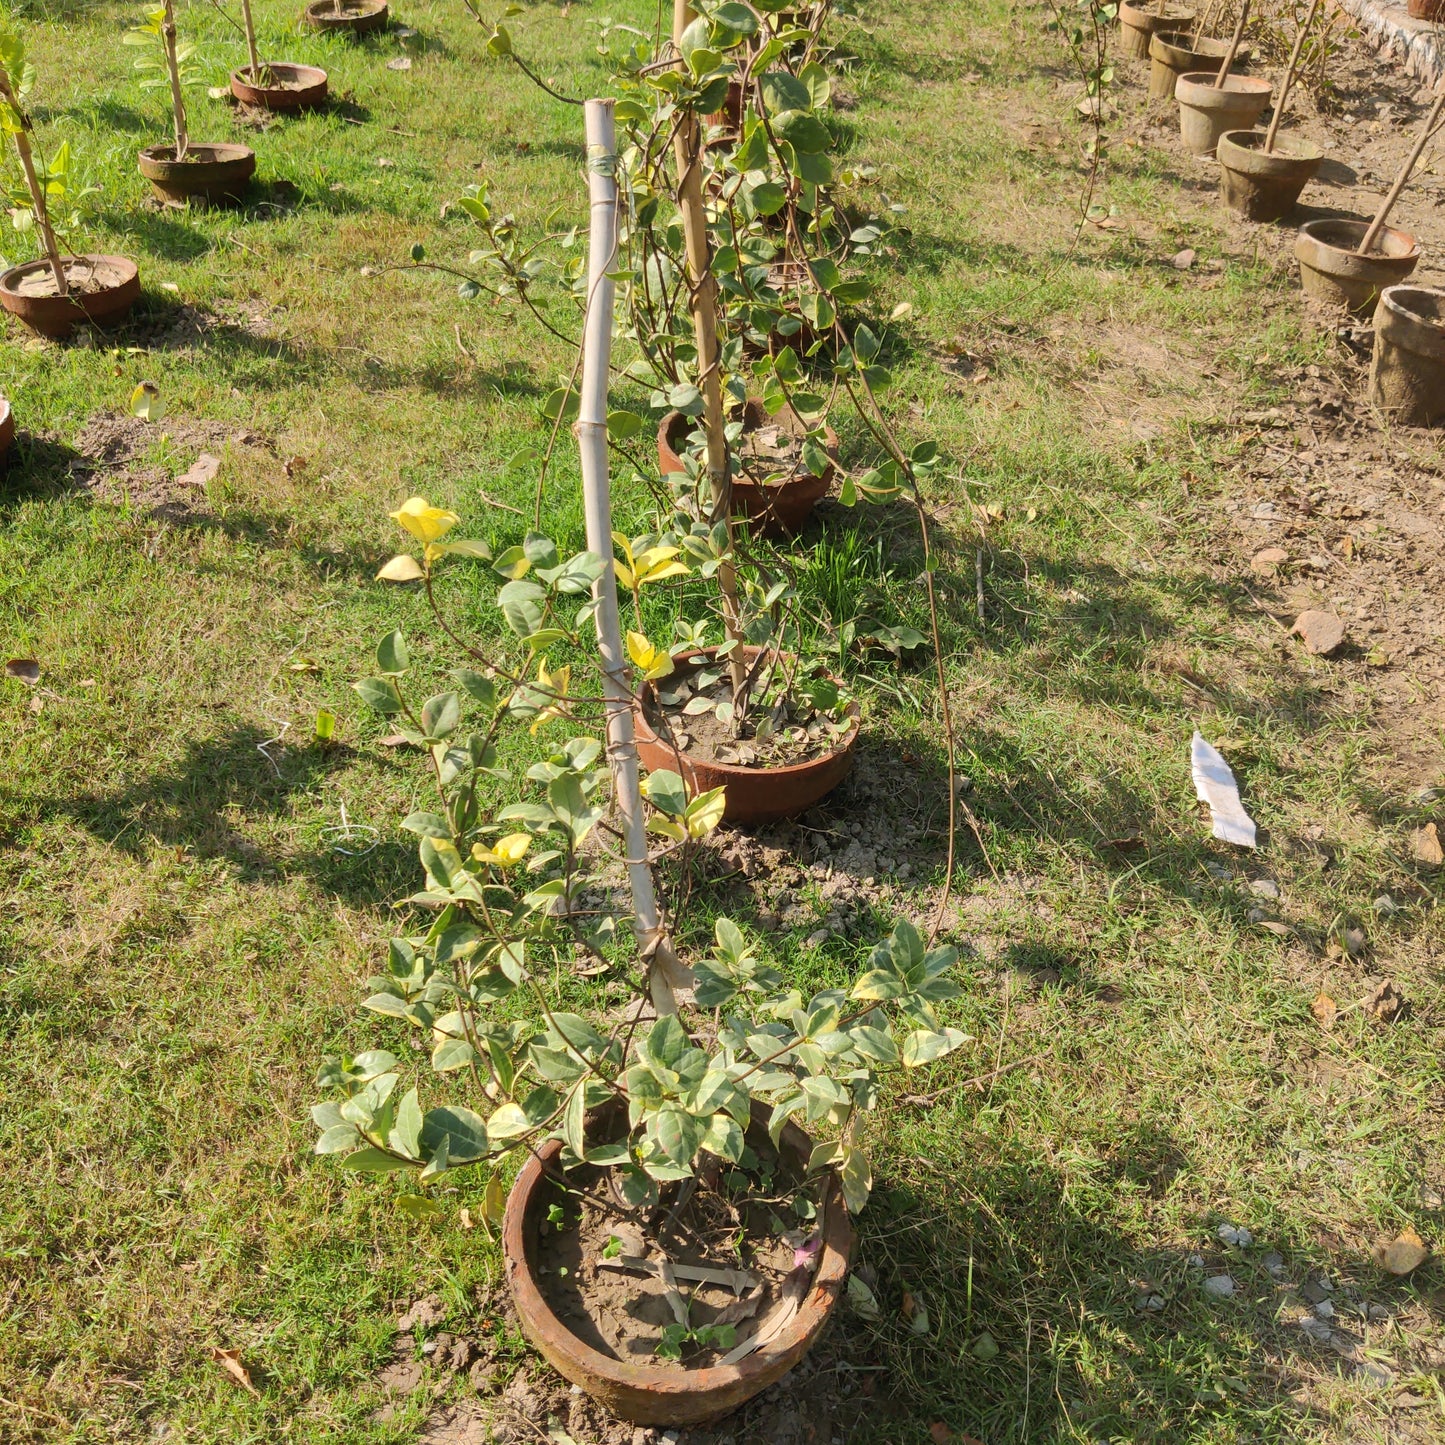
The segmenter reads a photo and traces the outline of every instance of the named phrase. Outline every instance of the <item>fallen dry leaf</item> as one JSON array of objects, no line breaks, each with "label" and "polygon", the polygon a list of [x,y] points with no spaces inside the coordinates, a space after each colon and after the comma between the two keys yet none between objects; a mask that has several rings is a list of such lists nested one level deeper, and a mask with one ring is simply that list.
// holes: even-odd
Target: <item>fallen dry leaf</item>
[{"label": "fallen dry leaf", "polygon": [[1373,990],[1364,1002],[1363,1007],[1368,1016],[1380,1023],[1389,1023],[1394,1021],[1402,1011],[1405,1001],[1403,997],[1395,988],[1392,980],[1385,980]]},{"label": "fallen dry leaf", "polygon": [[1302,638],[1308,653],[1322,656],[1330,654],[1341,645],[1345,637],[1345,627],[1343,621],[1332,613],[1320,610],[1308,610],[1298,616],[1291,631]]},{"label": "fallen dry leaf", "polygon": [[289,477],[293,477],[306,467],[306,459],[298,455],[287,458],[284,464],[285,474]]},{"label": "fallen dry leaf", "polygon": [[1327,1029],[1331,1027],[1338,1013],[1337,1005],[1333,998],[1322,990],[1317,995],[1311,1005],[1311,1012],[1322,1027]]},{"label": "fallen dry leaf", "polygon": [[1413,855],[1417,861],[1436,867],[1445,865],[1445,844],[1443,844],[1437,824],[1431,821],[1415,831],[1411,841]]},{"label": "fallen dry leaf", "polygon": [[409,740],[404,734],[394,733],[380,739],[378,745],[382,747],[393,748],[409,745]]},{"label": "fallen dry leaf", "polygon": [[220,459],[211,454],[202,452],[193,464],[178,480],[181,485],[203,487],[215,478],[219,471],[221,464]]},{"label": "fallen dry leaf", "polygon": [[1174,269],[1182,271],[1190,269],[1194,264],[1196,257],[1196,251],[1192,248],[1187,248],[1180,251],[1170,258],[1170,263]]},{"label": "fallen dry leaf", "polygon": [[1251,569],[1257,573],[1267,576],[1274,574],[1280,566],[1288,560],[1288,553],[1281,547],[1267,547],[1255,553],[1250,562]]},{"label": "fallen dry leaf", "polygon": [[410,57],[403,56],[392,59],[386,63],[386,68],[393,71],[409,71],[412,67],[412,62]]},{"label": "fallen dry leaf", "polygon": [[246,1368],[241,1362],[239,1349],[223,1349],[213,1346],[210,1351],[211,1359],[216,1363],[251,1395],[259,1397],[259,1393],[256,1389]]},{"label": "fallen dry leaf", "polygon": [[34,658],[12,658],[5,661],[5,675],[33,686],[38,683],[40,676],[40,666]]},{"label": "fallen dry leaf", "polygon": [[1431,1252],[1414,1228],[1406,1228],[1392,1241],[1383,1241],[1375,1246],[1373,1257],[1377,1265],[1392,1274],[1402,1276],[1410,1273],[1429,1258]]}]

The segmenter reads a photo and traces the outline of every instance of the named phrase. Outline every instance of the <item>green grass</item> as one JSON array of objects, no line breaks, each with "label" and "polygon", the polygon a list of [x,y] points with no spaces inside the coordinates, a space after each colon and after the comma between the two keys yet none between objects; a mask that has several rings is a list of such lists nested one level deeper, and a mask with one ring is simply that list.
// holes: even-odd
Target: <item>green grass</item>
[{"label": "green grass", "polygon": [[[1410,1222],[1438,1243],[1442,1220],[1420,1202],[1442,1179],[1441,934],[1431,881],[1409,859],[1412,787],[1442,776],[1405,777],[1373,720],[1370,670],[1303,659],[1220,566],[1216,500],[1240,490],[1250,454],[1219,420],[1222,398],[1268,406],[1280,358],[1322,358],[1287,288],[1157,151],[1119,149],[1099,195],[1127,224],[1071,239],[1083,173],[1039,7],[882,2],[834,32],[847,53],[847,141],[907,226],[874,269],[880,310],[913,303],[893,339],[895,421],[954,460],[934,504],[948,666],[968,802],[989,853],[961,833],[949,934],[965,947],[957,1020],[977,1041],[908,1089],[939,1090],[1013,1062],[1023,1066],[922,1109],[893,1092],[870,1125],[880,1195],[859,1223],[885,1322],[841,1321],[850,1352],[881,1367],[878,1404],[849,1439],[916,1445],[939,1419],[982,1440],[1361,1441],[1438,1438],[1445,1426],[1439,1266],[1391,1282],[1369,1263],[1370,1245]],[[386,750],[349,689],[380,633],[402,624],[426,670],[453,662],[417,598],[370,581],[396,539],[384,513],[414,491],[461,512],[469,534],[514,541],[534,483],[502,463],[543,434],[536,405],[572,362],[564,347],[424,273],[369,275],[421,241],[438,260],[465,259],[470,226],[441,206],[478,178],[530,228],[558,204],[582,216],[580,117],[482,56],[485,35],[460,6],[405,0],[412,70],[388,71],[395,35],[351,45],[292,34],[292,6],[262,0],[263,53],[326,64],[340,107],[245,135],[261,157],[257,199],[236,212],[163,212],[148,205],[133,153],[166,133],[157,93],[139,90],[118,41],[133,12],[113,3],[20,9],[41,76],[33,109],[44,141],[67,137],[101,190],[82,240],[138,259],[147,293],[130,327],[94,346],[39,344],[9,325],[3,379],[25,436],[0,490],[0,609],[6,654],[40,659],[43,691],[0,683],[8,765],[0,782],[0,1032],[0,1438],[76,1442],[153,1440],[397,1442],[416,1438],[420,1405],[375,1420],[398,1306],[434,1290],[471,1331],[500,1261],[474,1230],[408,1224],[385,1186],[348,1179],[310,1155],[312,1074],[323,1051],[394,1036],[354,1008],[417,866],[397,822],[423,792],[415,760]],[[852,671],[869,713],[863,763],[884,785],[844,792],[826,827],[921,830],[879,911],[929,906],[943,870],[940,720],[928,669],[873,662]],[[202,504],[164,512],[77,484],[75,448],[96,413],[121,413],[140,379],[155,380],[170,408],[142,465],[183,474],[204,420],[264,439],[229,447]],[[860,605],[918,625],[920,552],[906,513],[829,513],[824,543],[800,551],[805,590],[832,619]],[[1297,1285],[1315,1268],[1396,1313],[1367,1340],[1394,1383],[1376,1384],[1284,1322],[1266,1248]],[[1193,802],[1186,750],[1195,723],[1227,752],[1270,839],[1253,860],[1211,843]],[[590,8],[536,6],[512,28],[568,93],[600,91]],[[1346,1003],[1367,992],[1366,975],[1394,977],[1413,1011],[1383,1030],[1353,1010],[1324,1034],[1308,1011],[1321,986]],[[812,922],[770,942],[806,986],[848,977],[862,943],[804,947]],[[1224,1260],[1213,1230],[1227,1220],[1255,1232],[1233,1300],[1209,1301],[1189,1256]],[[580,542],[575,459],[562,447],[545,499],[549,529]],[[241,48],[211,9],[180,11],[217,84]],[[699,897],[690,942],[722,906],[746,921],[773,891],[766,877]],[[1292,937],[1259,928],[1246,874],[1276,878]],[[194,93],[191,132],[200,141],[242,135],[228,108]],[[1211,288],[1157,263],[1186,243],[1225,268]],[[243,1394],[208,1358],[211,1345],[241,1348],[262,1396]],[[1329,938],[1347,920],[1368,927],[1365,965],[1330,959]],[[380,836],[364,857],[333,850],[341,810]],[[338,712],[341,746],[324,755],[306,745],[318,706]],[[1064,150],[1028,149],[1016,127],[1038,117],[1063,128]],[[484,637],[495,629],[480,584],[459,583],[459,606]],[[916,1337],[895,1314],[904,1287],[927,1302],[933,1330]],[[945,367],[949,346],[986,358],[986,382]],[[619,520],[645,525],[645,492],[623,484]],[[1206,384],[1190,363],[1208,354],[1222,375]],[[1389,920],[1372,910],[1383,891],[1405,906]]]}]

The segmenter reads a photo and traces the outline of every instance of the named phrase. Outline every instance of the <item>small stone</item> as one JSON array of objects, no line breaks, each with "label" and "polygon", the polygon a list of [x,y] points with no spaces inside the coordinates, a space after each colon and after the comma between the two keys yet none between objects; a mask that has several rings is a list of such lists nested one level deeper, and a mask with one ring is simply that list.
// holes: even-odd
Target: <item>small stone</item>
[{"label": "small stone", "polygon": [[1204,1292],[1212,1297],[1222,1299],[1232,1297],[1236,1290],[1236,1283],[1230,1275],[1222,1274],[1207,1278],[1203,1283]]},{"label": "small stone", "polygon": [[1375,1263],[1390,1273],[1399,1276],[1407,1275],[1426,1261],[1431,1252],[1414,1228],[1407,1228],[1394,1240],[1377,1244],[1373,1252]]},{"label": "small stone", "polygon": [[1280,896],[1280,891],[1278,886],[1273,880],[1261,878],[1252,880],[1250,886],[1252,892],[1258,896],[1277,900]]},{"label": "small stone", "polygon": [[1413,855],[1418,861],[1434,867],[1445,865],[1445,846],[1442,841],[1439,829],[1436,823],[1430,822],[1415,831],[1411,841]]},{"label": "small stone", "polygon": [[1317,1318],[1325,1320],[1332,1320],[1335,1316],[1335,1306],[1330,1300],[1322,1300],[1314,1306],[1314,1313]]},{"label": "small stone", "polygon": [[1226,1223],[1219,1226],[1216,1232],[1218,1238],[1224,1243],[1242,1248],[1249,1247],[1253,1242],[1253,1235],[1247,1228],[1239,1227]]},{"label": "small stone", "polygon": [[1276,1252],[1272,1251],[1264,1255],[1261,1262],[1272,1277],[1279,1279],[1284,1273],[1284,1261],[1281,1255]]},{"label": "small stone", "polygon": [[1340,647],[1345,638],[1345,627],[1343,621],[1331,612],[1311,609],[1301,613],[1296,619],[1291,631],[1302,639],[1308,652],[1313,655],[1323,656],[1331,654]]},{"label": "small stone", "polygon": [[1334,1332],[1326,1322],[1311,1315],[1305,1317],[1299,1322],[1301,1331],[1317,1342],[1327,1342]]},{"label": "small stone", "polygon": [[1273,576],[1288,559],[1288,554],[1283,548],[1272,546],[1260,550],[1253,555],[1250,562],[1251,570],[1262,576]]},{"label": "small stone", "polygon": [[809,948],[815,948],[820,946],[827,941],[830,935],[828,930],[826,928],[817,930],[809,935],[805,941],[805,946]]},{"label": "small stone", "polygon": [[1190,269],[1195,263],[1197,252],[1192,248],[1185,248],[1171,257],[1170,262],[1174,269],[1182,271]]},{"label": "small stone", "polygon": [[1189,1255],[1187,1263],[1193,1268],[1202,1269],[1205,1263],[1204,1258],[1201,1254],[1196,1254]]},{"label": "small stone", "polygon": [[1163,1310],[1165,1305],[1165,1301],[1163,1297],[1157,1294],[1151,1294],[1144,1299],[1141,1306],[1148,1311],[1155,1312]]},{"label": "small stone", "polygon": [[1401,912],[1400,905],[1388,894],[1382,894],[1374,900],[1374,908],[1376,912],[1385,917],[1391,917]]}]

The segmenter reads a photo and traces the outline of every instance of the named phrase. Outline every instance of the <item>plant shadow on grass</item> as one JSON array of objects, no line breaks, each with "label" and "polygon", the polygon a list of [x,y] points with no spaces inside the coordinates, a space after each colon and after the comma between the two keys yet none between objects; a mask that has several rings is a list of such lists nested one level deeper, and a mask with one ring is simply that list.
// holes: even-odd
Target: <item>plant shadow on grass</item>
[{"label": "plant shadow on grass", "polygon": [[[1330,1345],[1274,1319],[1283,1278],[1299,1287],[1320,1262],[1285,1258],[1276,1276],[1261,1261],[1270,1239],[1246,1251],[1229,1249],[1212,1236],[1199,1245],[1140,1248],[1089,1209],[1090,1193],[1106,1201],[1118,1188],[1158,1199],[1192,1166],[1168,1132],[1144,1123],[1114,1140],[1099,1174],[1084,1191],[1044,1160],[972,1138],[970,1121],[940,1107],[925,1125],[936,1153],[899,1160],[900,1178],[880,1177],[859,1225],[858,1261],[868,1273],[884,1317],[874,1324],[840,1322],[875,1363],[882,1401],[864,1412],[849,1442],[924,1443],[934,1421],[996,1444],[1076,1438],[1174,1441],[1189,1438],[1298,1440],[1324,1430],[1328,1415],[1301,1397],[1319,1375],[1358,1370]],[[1322,1262],[1338,1287],[1351,1278],[1374,1299],[1408,1300],[1407,1288],[1357,1257]],[[928,1333],[915,1335],[898,1307],[906,1292],[929,1313]],[[1211,1299],[1203,1280],[1227,1272],[1237,1285],[1233,1299]],[[879,1120],[892,1137],[914,1132],[919,1114],[900,1104],[909,1117]],[[1361,1321],[1335,1323],[1355,1343],[1363,1342]],[[978,1104],[958,1097],[970,1116]]]},{"label": "plant shadow on grass", "polygon": [[[192,741],[177,761],[119,790],[46,799],[34,809],[39,818],[67,817],[107,845],[136,857],[155,845],[186,850],[201,859],[222,859],[234,866],[243,882],[277,876],[305,876],[329,892],[358,904],[387,904],[415,883],[415,850],[384,833],[328,834],[292,848],[270,849],[255,842],[231,822],[228,815],[238,810],[248,819],[284,820],[292,814],[293,801],[317,790],[355,757],[348,748],[287,747],[253,725],[236,725],[210,739]],[[339,826],[341,793],[333,822]]]}]

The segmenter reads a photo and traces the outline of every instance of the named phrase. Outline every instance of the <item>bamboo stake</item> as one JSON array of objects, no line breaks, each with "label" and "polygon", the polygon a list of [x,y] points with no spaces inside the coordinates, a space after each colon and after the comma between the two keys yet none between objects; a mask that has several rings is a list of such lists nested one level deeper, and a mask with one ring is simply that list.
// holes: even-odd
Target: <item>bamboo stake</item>
[{"label": "bamboo stake", "polygon": [[1296,78],[1305,42],[1316,16],[1322,5],[1322,0],[1313,0],[1311,8],[1299,31],[1292,51],[1271,122],[1267,132],[1264,150],[1265,155],[1273,153],[1279,127]]},{"label": "bamboo stake", "polygon": [[37,224],[40,229],[44,249],[60,299],[69,298],[70,289],[52,226],[49,219],[44,190],[36,174],[29,136],[31,125],[28,115],[23,111],[12,88],[8,72],[0,64],[0,100],[16,116],[17,128],[14,132],[14,142],[30,194]]},{"label": "bamboo stake", "polygon": [[588,548],[604,561],[604,571],[592,590],[597,604],[594,619],[601,658],[608,755],[622,830],[633,903],[635,931],[649,970],[649,990],[658,1015],[678,1012],[676,990],[691,987],[691,972],[679,962],[661,920],[648,854],[645,815],[640,789],[640,765],[634,738],[631,690],[621,632],[613,554],[607,439],[608,382],[616,286],[610,275],[617,246],[617,206],[614,101],[588,100],[584,111],[591,210],[587,295],[578,419],[573,429],[579,444]]},{"label": "bamboo stake", "polygon": [[250,62],[250,79],[257,85],[261,85],[261,69],[259,60],[250,0],[241,0],[244,27]]},{"label": "bamboo stake", "polygon": [[[720,354],[716,306],[716,282],[711,270],[712,253],[702,195],[701,154],[696,117],[689,111],[679,111],[673,146],[678,175],[678,203],[683,217],[690,303],[698,358],[698,384],[703,396],[708,476],[713,496],[712,522],[723,522],[727,535],[727,553],[717,570],[727,636],[733,644],[728,659],[738,726],[747,679],[736,585],[730,470],[722,398]],[[687,0],[675,0],[673,39],[680,56],[682,36],[695,15]]]},{"label": "bamboo stake", "polygon": [[179,162],[185,160],[189,143],[177,52],[177,34],[175,22],[173,0],[164,0],[164,15],[162,27],[163,46],[165,51],[171,91],[175,137],[175,160]]},{"label": "bamboo stake", "polygon": [[1371,223],[1355,255],[1366,256],[1374,244],[1391,210],[1399,198],[1428,142],[1432,137],[1445,107],[1445,91],[1442,91],[1431,110],[1416,142],[1390,190]]},{"label": "bamboo stake", "polygon": [[1214,88],[1221,89],[1225,86],[1240,45],[1249,14],[1250,0],[1241,0],[1240,12],[1231,41],[1214,83]]}]

